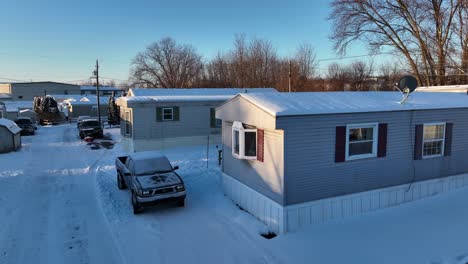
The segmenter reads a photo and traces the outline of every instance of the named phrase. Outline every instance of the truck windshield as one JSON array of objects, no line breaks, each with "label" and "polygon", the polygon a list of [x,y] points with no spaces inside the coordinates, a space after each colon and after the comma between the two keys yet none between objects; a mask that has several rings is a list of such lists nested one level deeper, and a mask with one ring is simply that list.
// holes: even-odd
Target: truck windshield
[{"label": "truck windshield", "polygon": [[134,164],[134,171],[135,175],[147,175],[165,173],[170,172],[172,171],[172,167],[169,161],[164,157],[160,157],[156,158],[152,158],[143,160],[136,160]]},{"label": "truck windshield", "polygon": [[99,122],[97,121],[84,121],[86,122],[82,122],[81,125],[83,127],[96,127],[100,126]]}]

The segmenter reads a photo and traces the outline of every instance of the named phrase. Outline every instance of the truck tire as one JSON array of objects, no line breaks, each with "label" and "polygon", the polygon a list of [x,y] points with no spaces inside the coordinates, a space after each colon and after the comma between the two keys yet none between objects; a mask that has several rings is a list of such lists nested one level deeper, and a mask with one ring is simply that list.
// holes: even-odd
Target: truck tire
[{"label": "truck tire", "polygon": [[117,173],[117,184],[119,189],[121,190],[126,189],[126,185],[119,173]]},{"label": "truck tire", "polygon": [[175,204],[179,207],[184,207],[185,205],[185,200],[180,200],[182,201],[179,201]]},{"label": "truck tire", "polygon": [[79,134],[80,138],[80,139],[84,139],[84,135],[81,133]]},{"label": "truck tire", "polygon": [[138,203],[137,198],[136,200],[136,195],[134,191],[132,191],[132,196],[131,201],[133,210],[133,214],[136,215],[141,213],[142,212],[142,208]]}]

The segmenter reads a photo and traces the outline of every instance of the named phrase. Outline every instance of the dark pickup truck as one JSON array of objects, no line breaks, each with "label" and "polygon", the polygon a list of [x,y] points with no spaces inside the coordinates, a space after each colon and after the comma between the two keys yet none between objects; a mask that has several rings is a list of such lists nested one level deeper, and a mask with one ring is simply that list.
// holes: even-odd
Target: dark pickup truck
[{"label": "dark pickup truck", "polygon": [[175,203],[182,208],[185,204],[186,192],[184,183],[180,176],[174,171],[178,169],[178,166],[173,167],[165,156],[159,152],[155,151],[144,151],[130,154],[132,155],[117,157],[115,162],[117,173],[117,182],[119,190],[127,188],[131,190],[131,202],[134,214],[138,214],[147,206],[152,206],[164,203]]},{"label": "dark pickup truck", "polygon": [[103,138],[103,129],[102,125],[98,120],[94,119],[85,119],[79,123],[78,130],[79,128],[79,135],[81,139],[85,139],[84,138],[89,136],[95,138]]}]

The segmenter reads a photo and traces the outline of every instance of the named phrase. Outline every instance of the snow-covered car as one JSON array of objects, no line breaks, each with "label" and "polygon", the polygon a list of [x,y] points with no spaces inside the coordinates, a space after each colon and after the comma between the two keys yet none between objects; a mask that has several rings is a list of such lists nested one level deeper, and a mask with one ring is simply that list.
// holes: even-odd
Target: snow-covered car
[{"label": "snow-covered car", "polygon": [[89,136],[95,138],[103,138],[103,129],[102,125],[98,120],[94,119],[86,119],[80,122],[79,131],[79,135],[81,139],[82,139]]},{"label": "snow-covered car", "polygon": [[77,119],[77,128],[79,128],[80,124],[83,120],[90,119],[91,119],[91,116],[79,116]]},{"label": "snow-covered car", "polygon": [[121,189],[129,188],[131,192],[131,202],[134,214],[141,213],[144,207],[157,205],[163,203],[173,203],[182,208],[185,204],[186,192],[184,183],[181,177],[174,171],[178,169],[178,166],[173,167],[169,161],[162,153],[155,151],[145,151],[143,152],[133,153],[128,156],[121,156],[116,159],[117,180],[118,188]]},{"label": "snow-covered car", "polygon": [[35,133],[36,127],[31,118],[29,117],[17,117],[14,122],[22,129],[21,131],[21,135],[34,135]]}]

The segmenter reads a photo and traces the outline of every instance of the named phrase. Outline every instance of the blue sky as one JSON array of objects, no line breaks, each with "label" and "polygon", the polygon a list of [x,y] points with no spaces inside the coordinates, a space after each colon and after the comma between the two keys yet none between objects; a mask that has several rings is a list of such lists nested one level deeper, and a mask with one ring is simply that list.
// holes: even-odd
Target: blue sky
[{"label": "blue sky", "polygon": [[[325,59],[337,57],[328,38],[331,31],[331,23],[326,19],[329,13],[329,0],[304,1],[300,0],[279,1],[249,0],[228,1],[204,0],[191,1],[175,0],[166,1],[146,0],[121,1],[107,0],[5,0],[0,2],[0,40],[0,76],[20,80],[48,80],[69,82],[89,78],[93,69],[96,58],[100,60],[102,76],[123,80],[128,78],[131,59],[151,43],[167,36],[174,38],[178,43],[190,43],[207,60],[217,53],[231,49],[235,34],[245,33],[248,38],[263,38],[271,41],[281,56],[291,56],[299,44],[305,42],[313,45],[318,55],[318,59]],[[356,42],[346,55],[359,55],[367,53],[363,45]],[[319,68],[325,68],[329,61],[320,63]]]}]

